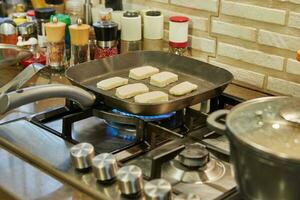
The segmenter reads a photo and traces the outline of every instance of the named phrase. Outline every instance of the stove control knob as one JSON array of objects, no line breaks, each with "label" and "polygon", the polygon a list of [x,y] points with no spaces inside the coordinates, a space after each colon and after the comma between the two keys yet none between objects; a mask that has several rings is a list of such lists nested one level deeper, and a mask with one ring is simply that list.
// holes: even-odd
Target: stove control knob
[{"label": "stove control knob", "polygon": [[197,168],[205,166],[208,163],[209,159],[209,153],[207,149],[202,145],[198,143],[194,143],[196,144],[191,144],[186,146],[186,148],[182,151],[180,153],[178,157],[181,164],[187,167],[193,168]]},{"label": "stove control knob", "polygon": [[143,178],[142,171],[138,166],[132,165],[128,165],[130,166],[125,166],[119,169],[117,173],[117,176],[119,188],[122,194],[125,195],[130,195],[137,194],[142,190],[143,186]]},{"label": "stove control knob", "polygon": [[91,167],[92,161],[92,159],[94,156],[95,155],[94,148],[91,144],[87,143],[79,143],[71,148],[70,152],[72,161],[76,169],[81,170]]},{"label": "stove control knob", "polygon": [[113,154],[107,153],[102,153],[93,158],[92,163],[93,172],[96,179],[103,182],[111,180],[115,178],[118,168],[117,161]]},{"label": "stove control knob", "polygon": [[171,198],[171,192],[172,188],[171,184],[167,181],[163,179],[156,179],[146,183],[144,189],[146,200],[170,200]]}]

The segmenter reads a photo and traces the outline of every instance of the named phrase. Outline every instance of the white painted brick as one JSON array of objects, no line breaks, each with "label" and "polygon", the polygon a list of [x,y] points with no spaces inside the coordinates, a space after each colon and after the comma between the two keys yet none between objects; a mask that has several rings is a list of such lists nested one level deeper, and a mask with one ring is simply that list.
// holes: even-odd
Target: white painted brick
[{"label": "white painted brick", "polygon": [[212,20],[212,32],[233,37],[242,39],[246,40],[255,41],[256,39],[256,28],[249,27],[247,26],[243,26],[236,24],[225,22],[218,20]]},{"label": "white painted brick", "polygon": [[300,13],[294,12],[290,12],[289,16],[288,25],[290,27],[292,27],[300,29]]},{"label": "white painted brick", "polygon": [[300,37],[297,37],[289,35],[282,34],[265,30],[259,30],[258,38],[258,42],[261,44],[262,44],[275,47],[289,50],[293,51],[297,51],[300,47]]},{"label": "white painted brick", "polygon": [[197,9],[208,11],[215,12],[219,11],[218,10],[218,0],[171,0],[171,4],[174,4],[186,7]]},{"label": "white painted brick", "polygon": [[191,36],[190,39],[191,47],[198,50],[210,53],[214,53],[216,48],[216,44],[215,40],[201,37]]},{"label": "white painted brick", "polygon": [[267,89],[272,91],[287,95],[291,95],[300,97],[300,84],[293,82],[277,78],[273,77],[270,77],[269,76],[268,81]]},{"label": "white painted brick", "polygon": [[194,29],[207,32],[208,30],[208,18],[200,17],[192,15],[185,14],[177,12],[171,11],[165,9],[155,8],[158,10],[162,11],[165,17],[165,21],[168,21],[168,18],[172,16],[179,15],[188,17],[190,19],[190,23],[189,27]]},{"label": "white painted brick", "polygon": [[284,10],[275,9],[271,8],[264,7],[248,4],[235,2],[224,0],[222,0],[221,11],[222,14],[230,15],[259,21],[266,22],[283,25],[285,24],[286,11]]},{"label": "white painted brick", "polygon": [[253,64],[258,65],[272,69],[279,70],[283,71],[283,68],[284,58],[279,56],[265,53],[260,51],[254,50],[249,49],[238,46],[233,45],[221,42],[219,42],[218,45],[218,55],[229,57],[234,59],[239,60]]},{"label": "white painted brick", "polygon": [[231,66],[227,64],[222,63],[217,61],[211,60],[209,60],[209,63],[216,66],[223,68],[229,71],[234,75],[234,79],[251,85],[262,88],[263,86],[264,79],[265,75],[256,72],[252,72],[252,71],[239,68]]},{"label": "white painted brick", "polygon": [[168,3],[168,0],[152,0],[152,1],[164,3]]},{"label": "white painted brick", "polygon": [[293,3],[300,4],[300,0],[289,0],[289,2]]},{"label": "white painted brick", "polygon": [[[300,75],[300,62],[294,59],[288,59],[287,64],[287,69],[286,69],[288,73],[299,75]],[[300,80],[300,77],[299,78]]]}]

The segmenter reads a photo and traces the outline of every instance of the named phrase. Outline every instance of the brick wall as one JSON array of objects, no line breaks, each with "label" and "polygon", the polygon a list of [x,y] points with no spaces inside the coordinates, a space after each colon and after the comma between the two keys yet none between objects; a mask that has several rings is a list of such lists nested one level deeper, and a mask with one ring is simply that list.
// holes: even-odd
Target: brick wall
[{"label": "brick wall", "polygon": [[191,51],[192,57],[226,69],[230,71],[234,74],[236,83],[266,91],[296,96],[300,96],[300,63],[295,60],[296,50],[300,49],[300,0],[123,0],[125,9],[132,9],[141,10],[151,8],[161,10],[166,17],[165,30],[167,41],[168,29],[168,17],[172,15],[185,15],[191,19],[189,35],[190,34]]}]

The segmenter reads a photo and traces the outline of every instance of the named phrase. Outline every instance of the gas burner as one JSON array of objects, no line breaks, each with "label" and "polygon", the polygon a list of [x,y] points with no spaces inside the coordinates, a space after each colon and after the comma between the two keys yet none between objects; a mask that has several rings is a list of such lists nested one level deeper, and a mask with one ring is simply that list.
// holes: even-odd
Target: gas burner
[{"label": "gas burner", "polygon": [[158,121],[165,119],[167,119],[175,115],[176,113],[177,112],[172,112],[164,114],[158,115],[145,116],[132,114],[125,112],[115,109],[113,109],[112,112],[118,114],[129,117],[133,117],[138,118],[147,122]]},{"label": "gas burner", "polygon": [[206,183],[215,181],[221,178],[225,173],[225,168],[224,164],[215,158],[209,156],[209,153],[206,148],[202,145],[198,143],[193,143],[195,144],[190,144],[186,146],[186,147],[176,158],[169,162],[165,163],[162,167],[162,177],[168,180],[173,184],[181,182],[186,183],[191,183],[195,184],[199,183]]},{"label": "gas burner", "polygon": [[136,127],[132,125],[123,124],[119,123],[105,121],[105,122],[108,126],[108,128],[106,130],[108,134],[114,137],[117,137],[126,140],[130,141],[134,141],[136,138]]}]

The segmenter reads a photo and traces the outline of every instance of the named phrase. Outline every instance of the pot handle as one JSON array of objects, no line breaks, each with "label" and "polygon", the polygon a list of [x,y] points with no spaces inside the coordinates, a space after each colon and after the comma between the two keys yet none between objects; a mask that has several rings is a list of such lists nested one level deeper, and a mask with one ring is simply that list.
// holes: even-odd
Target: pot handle
[{"label": "pot handle", "polygon": [[231,111],[223,109],[225,110],[219,110],[212,113],[208,116],[207,121],[208,128],[216,132],[216,133],[224,135],[226,132],[226,127],[225,123],[220,123],[218,120],[227,116],[227,115]]},{"label": "pot handle", "polygon": [[5,85],[0,88],[0,94],[10,92],[16,90],[20,88],[36,74],[41,70],[47,66],[37,63],[33,63],[27,67],[22,71],[13,79],[10,81]]},{"label": "pot handle", "polygon": [[0,114],[3,114],[13,109],[26,104],[45,99],[52,98],[65,98],[70,99],[75,102],[79,104],[79,106],[83,109],[91,107],[95,101],[95,95],[85,90],[75,86],[58,84],[51,84],[47,85],[43,85],[31,87],[26,88],[12,92],[0,95]]}]

